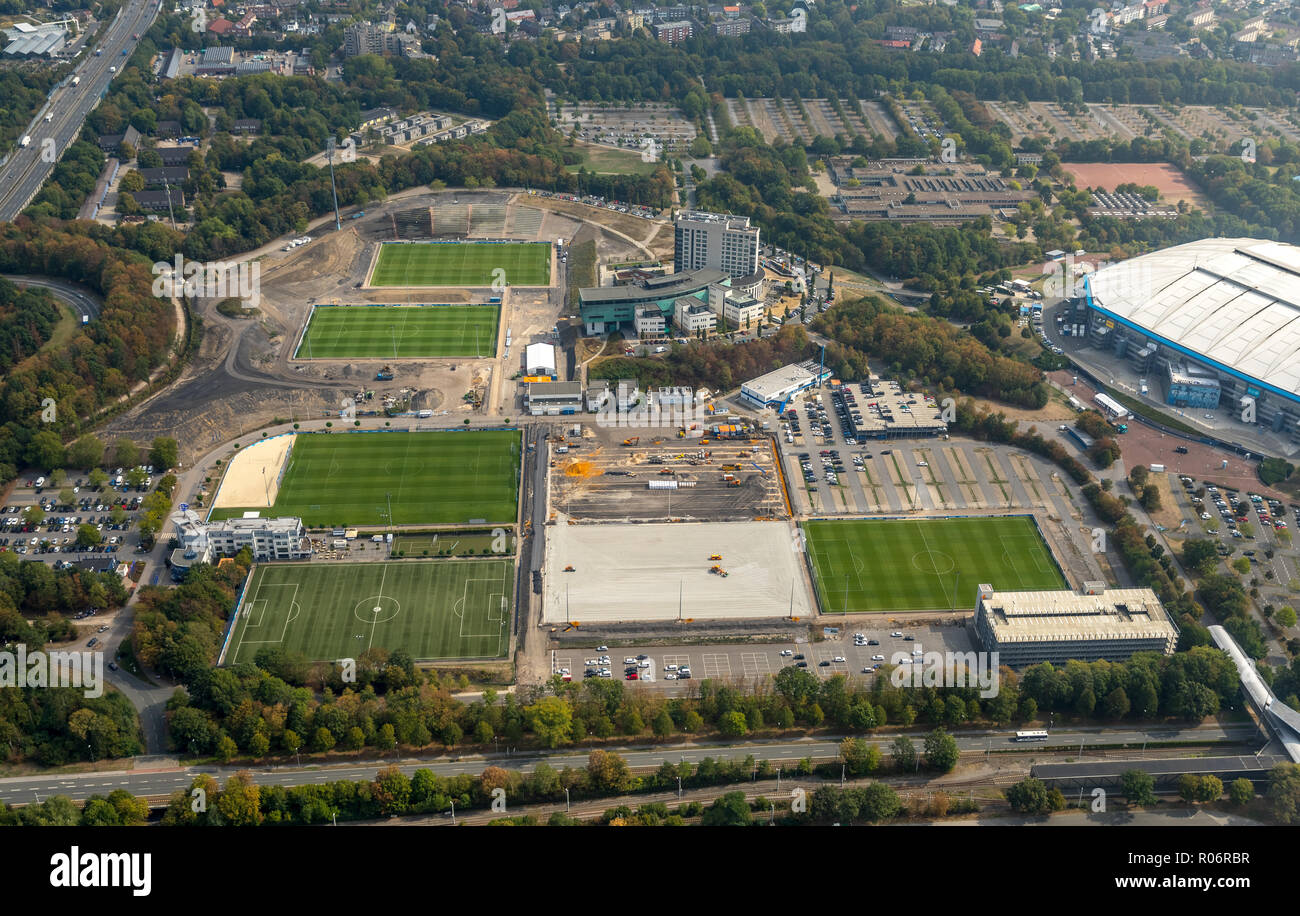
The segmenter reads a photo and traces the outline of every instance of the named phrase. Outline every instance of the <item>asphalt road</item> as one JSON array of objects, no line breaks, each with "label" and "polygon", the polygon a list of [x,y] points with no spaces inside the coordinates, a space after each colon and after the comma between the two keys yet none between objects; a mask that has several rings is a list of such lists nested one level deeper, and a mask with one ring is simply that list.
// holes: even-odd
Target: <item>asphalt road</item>
[{"label": "asphalt road", "polygon": [[77,285],[61,280],[49,278],[24,275],[4,275],[5,278],[22,287],[35,287],[49,290],[57,298],[73,307],[78,315],[89,315],[92,320],[98,318],[103,303],[96,294],[92,293]]},{"label": "asphalt road", "polygon": [[[43,183],[51,174],[57,162],[75,140],[87,115],[99,102],[116,74],[129,58],[137,43],[133,36],[144,33],[152,23],[160,5],[152,0],[131,0],[109,26],[98,46],[103,52],[101,56],[88,55],[72,75],[81,77],[79,85],[74,86],[70,80],[54,91],[47,106],[41,110],[26,132],[31,139],[28,146],[17,146],[0,169],[0,221],[13,221],[32,200]],[[46,113],[54,115],[50,121],[44,121]]]},{"label": "asphalt road", "polygon": [[[439,775],[479,774],[491,764],[528,773],[543,760],[556,769],[587,766],[588,750],[559,750],[511,754],[470,754],[424,760],[392,759],[330,765],[283,766],[251,769],[257,784],[288,786],[344,780],[370,781],[379,768],[395,764],[408,776],[418,769],[428,769]],[[158,797],[189,786],[195,777],[206,772],[221,781],[248,767],[197,766],[146,770],[118,770],[0,778],[0,799],[13,805],[37,802],[59,793],[77,801],[121,787],[137,796]],[[802,738],[732,743],[699,743],[650,747],[606,747],[619,753],[631,768],[656,768],[664,762],[741,759],[750,755],[779,764],[808,757],[824,760],[839,756],[839,740]],[[1154,749],[1159,742],[1198,743],[1259,741],[1254,725],[1222,725],[1212,722],[1190,728],[1160,727],[1147,730],[1095,728],[1054,734],[1046,744],[1034,745],[1033,750],[1061,752],[1094,746],[1123,744]],[[1009,731],[954,734],[962,752],[1022,749],[1010,740]],[[866,736],[866,740],[887,755],[895,735]],[[909,735],[919,748],[925,733],[919,732]]]}]

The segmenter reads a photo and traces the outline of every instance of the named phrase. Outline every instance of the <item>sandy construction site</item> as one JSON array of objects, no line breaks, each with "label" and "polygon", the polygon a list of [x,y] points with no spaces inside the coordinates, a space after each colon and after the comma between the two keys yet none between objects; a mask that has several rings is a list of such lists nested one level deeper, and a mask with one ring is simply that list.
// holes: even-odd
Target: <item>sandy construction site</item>
[{"label": "sandy construction site", "polygon": [[[791,522],[619,524],[569,524],[562,515],[557,524],[547,528],[542,621],[550,625],[570,621],[632,623],[676,619],[680,617],[691,620],[798,617],[806,619],[816,613],[806,574],[799,532]],[[711,570],[715,566],[728,573],[724,576]]]},{"label": "sandy construction site", "polygon": [[296,436],[292,434],[283,434],[256,442],[236,454],[229,463],[213,503],[213,508],[263,506],[272,506],[278,493],[281,472]]}]

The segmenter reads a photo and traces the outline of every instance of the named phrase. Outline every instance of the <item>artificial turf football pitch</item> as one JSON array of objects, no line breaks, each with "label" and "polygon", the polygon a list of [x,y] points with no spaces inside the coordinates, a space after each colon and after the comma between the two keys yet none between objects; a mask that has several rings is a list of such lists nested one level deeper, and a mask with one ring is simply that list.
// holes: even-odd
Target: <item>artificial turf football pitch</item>
[{"label": "artificial turf football pitch", "polygon": [[508,560],[445,560],[298,565],[267,564],[257,566],[247,587],[223,663],[252,662],[260,649],[274,647],[301,653],[312,662],[356,657],[369,648],[404,649],[418,660],[458,658],[500,658],[506,653],[513,592],[513,563]]},{"label": "artificial turf football pitch", "polygon": [[988,584],[1001,591],[1061,589],[1068,586],[1030,516],[937,519],[892,519],[807,521],[803,525],[822,613],[884,612],[968,608],[973,607],[977,585]]},{"label": "artificial turf football pitch", "polygon": [[550,284],[551,244],[546,242],[519,242],[515,243],[465,243],[459,244],[385,243],[381,245],[370,281],[371,287],[491,287],[498,277],[511,286],[545,286]]},{"label": "artificial turf football pitch", "polygon": [[495,355],[500,306],[495,305],[466,306],[391,306],[318,307],[313,311],[307,330],[293,358],[403,358]]},{"label": "artificial turf football pitch", "polygon": [[[308,528],[348,525],[387,525],[390,505],[393,525],[482,523],[507,525],[516,522],[520,441],[519,431],[484,431],[370,432],[296,435],[273,507],[253,507],[265,517],[298,516]],[[214,510],[212,519],[239,517],[251,508],[228,507]]]}]

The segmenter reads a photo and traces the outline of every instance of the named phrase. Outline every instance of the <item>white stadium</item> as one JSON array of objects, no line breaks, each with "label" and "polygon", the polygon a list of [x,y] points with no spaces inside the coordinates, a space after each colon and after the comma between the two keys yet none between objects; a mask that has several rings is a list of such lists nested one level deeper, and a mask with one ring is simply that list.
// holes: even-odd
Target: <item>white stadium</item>
[{"label": "white stadium", "polygon": [[1087,308],[1087,337],[1091,345],[1129,363],[1141,375],[1162,386],[1159,396],[1171,406],[1210,409],[1223,406],[1236,412],[1253,403],[1257,423],[1289,437],[1300,438],[1300,289],[1300,247],[1271,241],[1238,238],[1201,240],[1141,256],[1097,270],[1085,279],[1083,305]]}]

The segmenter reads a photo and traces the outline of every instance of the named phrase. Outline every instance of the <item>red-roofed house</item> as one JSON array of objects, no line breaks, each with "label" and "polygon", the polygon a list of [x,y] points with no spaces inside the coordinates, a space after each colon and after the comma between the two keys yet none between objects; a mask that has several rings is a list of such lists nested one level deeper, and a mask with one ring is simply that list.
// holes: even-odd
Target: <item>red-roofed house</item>
[{"label": "red-roofed house", "polygon": [[982,42],[979,38],[975,39],[971,48],[971,52],[976,56],[980,56],[982,52]]},{"label": "red-roofed house", "polygon": [[208,25],[207,30],[211,33],[224,36],[230,34],[234,27],[234,23],[224,18],[218,18]]}]

